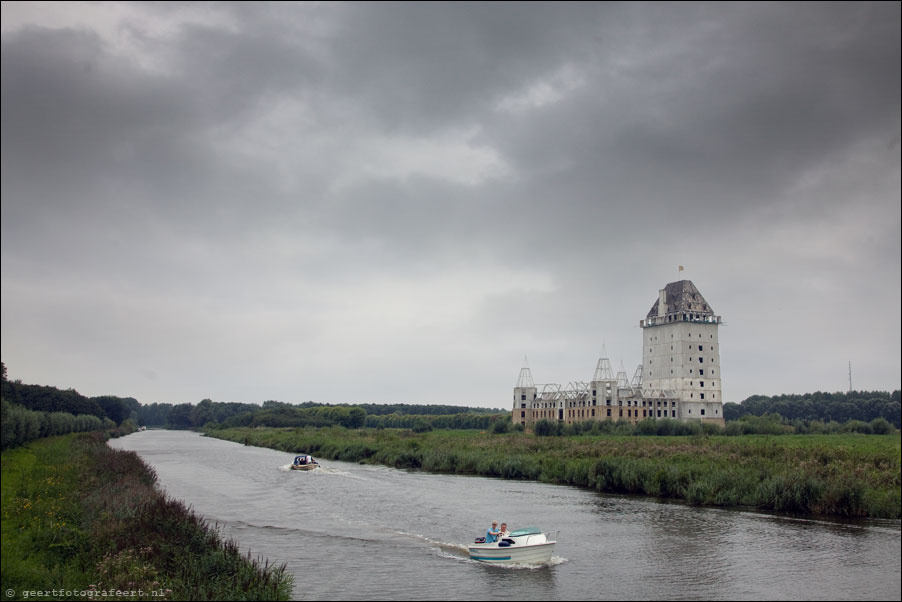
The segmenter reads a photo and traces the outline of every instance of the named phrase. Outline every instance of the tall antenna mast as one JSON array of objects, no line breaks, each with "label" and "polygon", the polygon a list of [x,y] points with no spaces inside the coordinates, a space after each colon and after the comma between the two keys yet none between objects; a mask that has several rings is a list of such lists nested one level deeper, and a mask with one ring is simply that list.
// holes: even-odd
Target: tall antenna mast
[{"label": "tall antenna mast", "polygon": [[849,391],[851,394],[852,390],[852,377],[851,362],[849,359]]}]

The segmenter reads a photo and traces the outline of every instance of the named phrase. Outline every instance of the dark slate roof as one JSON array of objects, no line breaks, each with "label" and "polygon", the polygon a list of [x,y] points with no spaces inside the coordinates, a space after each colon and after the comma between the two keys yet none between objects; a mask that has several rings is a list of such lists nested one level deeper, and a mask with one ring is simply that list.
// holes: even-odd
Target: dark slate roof
[{"label": "dark slate roof", "polygon": [[[665,288],[666,292],[667,313],[689,312],[702,315],[711,315],[715,313],[692,282],[688,280],[668,283]],[[647,318],[652,318],[658,316],[659,297],[647,314]]]}]

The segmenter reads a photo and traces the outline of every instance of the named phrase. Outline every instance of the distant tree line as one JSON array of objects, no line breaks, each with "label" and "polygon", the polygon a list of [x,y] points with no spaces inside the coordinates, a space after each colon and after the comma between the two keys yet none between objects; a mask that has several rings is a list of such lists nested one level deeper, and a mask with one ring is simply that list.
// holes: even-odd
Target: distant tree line
[{"label": "distant tree line", "polygon": [[118,425],[127,419],[135,417],[140,405],[136,399],[111,396],[102,396],[90,398],[82,395],[73,389],[63,390],[50,386],[24,384],[19,381],[4,381],[2,385],[2,398],[13,404],[21,406],[28,410],[50,412],[66,412],[75,415],[91,415],[102,419],[107,417]]},{"label": "distant tree line", "polygon": [[493,409],[461,406],[416,404],[354,404],[365,410],[368,416],[379,416],[392,414],[409,415],[426,415],[430,416],[464,414],[494,414],[505,413],[504,409]]},{"label": "distant tree line", "polygon": [[457,412],[452,414],[443,415],[423,414],[407,414],[395,413],[383,415],[367,415],[365,425],[370,428],[396,428],[411,429],[421,433],[434,429],[489,429],[496,423],[503,423],[505,429],[511,425],[510,412],[494,413]]},{"label": "distant tree line", "polygon": [[2,373],[0,380],[0,398],[2,402],[2,448],[6,449],[37,438],[68,433],[120,427],[129,420],[135,421],[140,405],[136,399],[111,396],[85,397],[73,389],[62,390],[51,386],[23,384],[20,380],[10,381],[7,377],[7,368],[1,361]]},{"label": "distant tree line", "polygon": [[186,429],[199,428],[209,424],[219,424],[241,414],[252,413],[261,409],[259,405],[247,403],[227,402],[214,402],[210,399],[204,399],[197,404],[185,403],[178,404],[156,403],[142,406],[139,412],[139,418],[144,425],[177,429]]},{"label": "distant tree line", "polygon": [[830,393],[818,392],[801,395],[786,395],[772,396],[754,395],[739,403],[724,403],[724,417],[726,422],[734,421],[746,416],[761,416],[777,414],[787,421],[819,422],[823,423],[856,421],[869,423],[875,419],[881,418],[898,428],[902,428],[902,392],[896,390],[891,393],[883,391],[858,391]]},{"label": "distant tree line", "polygon": [[365,404],[355,405],[308,402],[293,404],[271,400],[266,401],[261,405],[242,403],[222,403],[206,399],[195,405],[187,403],[177,405],[156,403],[140,406],[137,413],[140,424],[180,429],[250,427],[320,427],[337,425],[349,428],[371,427],[376,428],[486,428],[500,412],[509,420],[509,414],[501,410],[442,405],[434,406],[419,404]]},{"label": "distant tree line", "polygon": [[263,407],[255,406],[254,410],[242,412],[215,424],[207,424],[207,428],[227,428],[247,426],[252,427],[262,426],[277,427],[303,427],[307,426],[318,427],[338,425],[348,428],[359,428],[363,426],[367,414],[362,408],[351,406],[314,405],[298,406],[280,402],[269,401],[264,403]]},{"label": "distant tree line", "polygon": [[0,446],[4,450],[21,445],[27,442],[40,438],[71,433],[113,428],[117,426],[108,418],[100,418],[92,414],[84,414],[76,415],[67,412],[53,411],[38,411],[30,410],[2,399],[0,403]]},{"label": "distant tree line", "polygon": [[2,398],[12,405],[30,411],[52,413],[66,413],[76,416],[93,416],[102,421],[109,420],[119,426],[129,419],[137,425],[176,429],[223,428],[243,426],[296,427],[312,426],[317,427],[338,425],[348,428],[371,426],[375,428],[462,429],[486,429],[501,413],[509,420],[509,414],[503,410],[446,405],[408,404],[326,404],[309,401],[297,405],[268,399],[261,405],[251,403],[217,402],[207,398],[197,403],[158,403],[142,404],[135,399],[112,396],[85,397],[72,388],[64,390],[50,386],[23,384],[20,380],[8,381],[3,363]]}]

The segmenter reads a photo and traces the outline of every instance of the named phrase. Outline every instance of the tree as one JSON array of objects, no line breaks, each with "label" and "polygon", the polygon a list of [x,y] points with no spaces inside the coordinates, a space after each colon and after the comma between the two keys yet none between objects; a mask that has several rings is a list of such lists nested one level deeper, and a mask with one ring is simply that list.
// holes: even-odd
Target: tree
[{"label": "tree", "polygon": [[358,407],[354,407],[350,409],[350,414],[348,422],[348,428],[357,429],[363,427],[366,421],[366,411]]},{"label": "tree", "polygon": [[168,425],[173,428],[191,428],[193,425],[192,416],[193,406],[188,403],[184,403],[173,406],[172,410],[169,412],[168,421]]},{"label": "tree", "polygon": [[215,420],[214,402],[208,398],[201,401],[191,412],[191,421],[194,427],[199,427],[207,423]]},{"label": "tree", "polygon": [[118,425],[119,425],[130,416],[130,411],[122,399],[114,396],[93,397],[92,400],[98,404],[104,412],[105,416],[109,418]]}]

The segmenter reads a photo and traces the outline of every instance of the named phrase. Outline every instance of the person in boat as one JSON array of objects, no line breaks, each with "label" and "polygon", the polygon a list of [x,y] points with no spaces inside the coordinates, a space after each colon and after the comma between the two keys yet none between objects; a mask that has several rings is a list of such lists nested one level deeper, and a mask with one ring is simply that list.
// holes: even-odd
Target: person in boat
[{"label": "person in boat", "polygon": [[503,522],[500,527],[499,531],[500,533],[499,537],[502,538],[509,537],[510,532],[509,531],[506,523]]},{"label": "person in boat", "polygon": [[485,543],[493,543],[497,542],[500,535],[501,535],[501,531],[498,530],[498,524],[497,520],[492,520],[492,526],[487,530],[485,538]]}]

